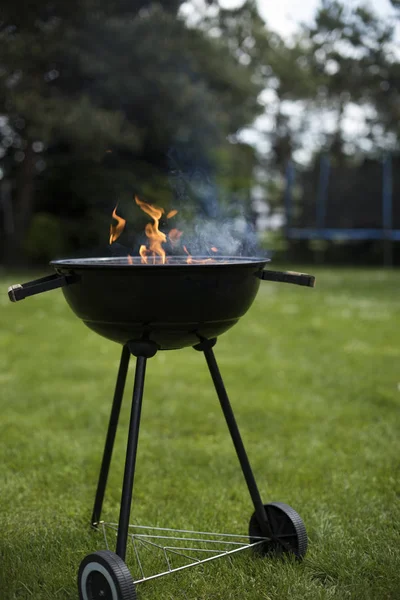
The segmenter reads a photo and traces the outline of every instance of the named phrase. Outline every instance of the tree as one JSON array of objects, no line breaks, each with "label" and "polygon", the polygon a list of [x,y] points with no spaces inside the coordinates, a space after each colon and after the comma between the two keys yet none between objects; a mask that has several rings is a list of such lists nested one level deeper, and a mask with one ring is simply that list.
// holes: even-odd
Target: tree
[{"label": "tree", "polygon": [[[36,0],[29,3],[28,11],[17,11],[13,3],[7,1],[3,7],[0,22],[0,114],[5,115],[2,130],[3,169],[17,182],[14,196],[16,240],[24,241],[35,211],[44,211],[61,214],[66,221],[71,217],[93,215],[93,210],[139,191],[151,201],[160,200],[160,193],[168,203],[169,149],[176,146],[184,158],[182,169],[190,170],[190,162],[202,165],[207,172],[212,172],[220,148],[237,154],[237,148],[226,139],[253,119],[260,109],[257,99],[260,84],[253,81],[252,72],[231,55],[222,40],[212,39],[200,29],[189,29],[183,19],[178,17],[179,1],[173,0],[160,4],[147,0],[133,3],[126,0],[87,0],[65,4],[60,0],[48,5]],[[43,170],[43,151],[49,168]],[[22,254],[23,246],[12,248]],[[9,250],[13,245],[8,238],[6,246]],[[73,236],[77,242],[80,234],[74,231]],[[34,192],[39,185],[41,194]]]},{"label": "tree", "polygon": [[[400,93],[399,80],[399,63],[392,49],[394,44],[394,28],[392,23],[375,15],[373,11],[361,6],[352,9],[336,0],[322,0],[313,25],[303,27],[302,32],[292,50],[292,62],[308,72],[312,94],[308,94],[294,85],[292,97],[307,101],[302,126],[304,131],[315,130],[315,120],[326,114],[330,123],[336,121],[335,126],[328,131],[320,131],[314,152],[328,151],[339,161],[356,154],[373,154],[398,147]],[[365,131],[353,136],[346,131],[345,122],[348,110],[355,106],[360,107],[365,115]]]},{"label": "tree", "polygon": [[[101,2],[74,2],[67,5],[59,0],[50,5],[36,1],[30,2],[26,10],[20,10],[15,2],[2,3],[0,26],[0,112],[6,116],[5,125],[2,129],[2,153],[5,157],[6,170],[15,174],[16,187],[14,195],[14,208],[15,232],[12,239],[6,239],[6,247],[11,255],[15,256],[22,251],[21,244],[27,232],[34,210],[34,182],[37,171],[43,164],[43,160],[37,160],[35,154],[45,146],[50,146],[60,140],[77,148],[87,156],[98,158],[109,144],[117,140],[129,146],[135,143],[135,132],[126,122],[121,111],[110,111],[92,103],[87,94],[72,87],[67,91],[58,84],[62,78],[68,39],[75,27],[86,27],[90,9],[97,11],[98,17],[105,16]],[[127,3],[114,1],[113,6],[126,14]]]}]

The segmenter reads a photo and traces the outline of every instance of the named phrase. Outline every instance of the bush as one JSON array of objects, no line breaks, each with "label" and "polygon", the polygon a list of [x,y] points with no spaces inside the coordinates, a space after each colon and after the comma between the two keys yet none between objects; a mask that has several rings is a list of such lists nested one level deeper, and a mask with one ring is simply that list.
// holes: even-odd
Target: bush
[{"label": "bush", "polygon": [[42,212],[35,214],[33,218],[24,243],[24,248],[28,256],[33,262],[40,263],[45,263],[65,253],[67,245],[63,228],[59,218],[51,214]]}]

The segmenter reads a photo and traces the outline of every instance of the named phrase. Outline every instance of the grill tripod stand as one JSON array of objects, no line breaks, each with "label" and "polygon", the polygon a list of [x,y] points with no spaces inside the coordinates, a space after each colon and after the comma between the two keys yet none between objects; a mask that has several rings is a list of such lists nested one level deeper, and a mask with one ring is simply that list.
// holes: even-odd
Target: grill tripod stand
[{"label": "grill tripod stand", "polygon": [[[222,408],[255,510],[249,522],[249,537],[225,534],[133,526],[129,524],[145,377],[147,360],[157,353],[157,345],[151,341],[131,342],[123,347],[93,510],[92,525],[103,531],[107,549],[93,553],[84,558],[79,568],[78,585],[80,600],[136,600],[136,584],[246,549],[250,547],[258,553],[267,555],[276,552],[290,552],[300,559],[305,555],[307,548],[307,536],[304,524],[297,512],[288,505],[277,502],[264,505],[262,501],[213,351],[217,339],[201,341],[194,349],[203,352]],[[136,359],[136,366],[119,520],[118,524],[106,524],[101,521],[101,513],[131,353]],[[153,548],[164,554],[167,570],[146,577],[139,554],[139,548]],[[125,563],[128,541],[132,542],[140,575],[135,581]],[[116,553],[108,550],[107,531],[117,532]],[[186,559],[186,564],[176,567],[171,564],[171,555]],[[200,553],[207,558],[196,558]]]}]

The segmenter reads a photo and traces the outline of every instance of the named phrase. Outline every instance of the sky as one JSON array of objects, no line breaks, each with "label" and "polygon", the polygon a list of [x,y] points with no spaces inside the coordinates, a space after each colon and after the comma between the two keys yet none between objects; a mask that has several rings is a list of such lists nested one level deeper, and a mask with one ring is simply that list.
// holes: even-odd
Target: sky
[{"label": "sky", "polygon": [[[310,23],[321,0],[257,0],[259,11],[269,27],[284,36],[289,36],[296,31],[299,23],[304,22]],[[366,4],[373,8],[375,12],[382,16],[386,16],[394,14],[394,10],[389,1],[390,0],[371,0],[368,2],[362,2],[359,0],[347,0],[346,4],[349,6],[356,6],[362,4]],[[230,8],[237,7],[243,4],[243,0],[220,0],[219,2],[222,8]]]}]

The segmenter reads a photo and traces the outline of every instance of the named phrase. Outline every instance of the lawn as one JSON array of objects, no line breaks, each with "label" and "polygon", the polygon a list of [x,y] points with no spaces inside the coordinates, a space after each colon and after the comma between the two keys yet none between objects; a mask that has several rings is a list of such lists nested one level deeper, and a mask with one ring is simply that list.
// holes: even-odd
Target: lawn
[{"label": "lawn", "polygon": [[[215,351],[264,501],[283,501],[294,507],[304,519],[309,535],[309,551],[304,561],[260,559],[248,551],[137,586],[139,600],[303,600],[336,599],[379,600],[400,598],[400,409],[400,271],[373,270],[316,269],[316,289],[263,282],[253,307],[235,328],[220,338]],[[93,497],[121,348],[86,329],[73,315],[58,290],[11,305],[5,290],[16,278],[1,277],[0,376],[1,387],[0,478],[0,599],[42,600],[77,599],[76,572],[83,556],[105,546],[100,535],[89,528]],[[177,528],[246,533],[252,507],[202,354],[187,349],[176,352],[159,352],[148,364],[132,515],[132,522]],[[103,515],[111,521],[117,520],[129,413],[129,393],[125,398]]]}]

